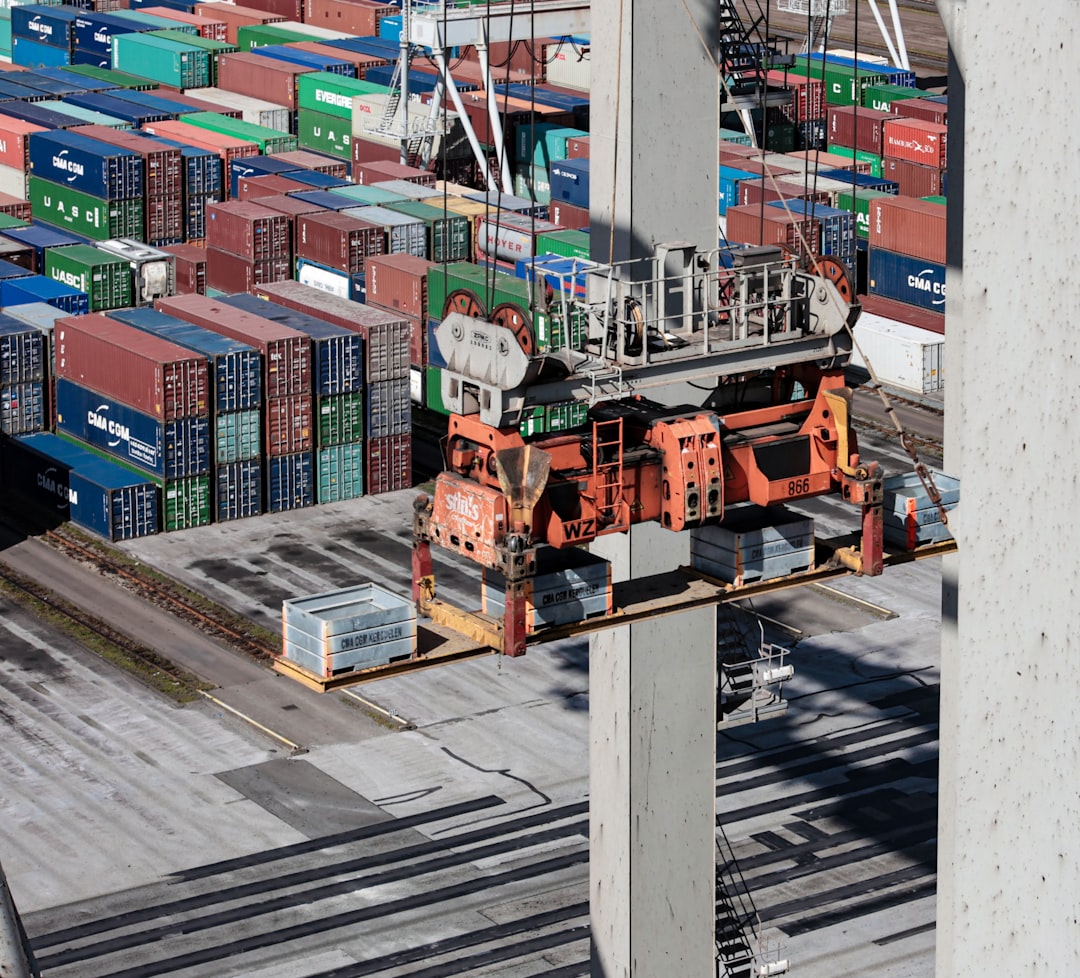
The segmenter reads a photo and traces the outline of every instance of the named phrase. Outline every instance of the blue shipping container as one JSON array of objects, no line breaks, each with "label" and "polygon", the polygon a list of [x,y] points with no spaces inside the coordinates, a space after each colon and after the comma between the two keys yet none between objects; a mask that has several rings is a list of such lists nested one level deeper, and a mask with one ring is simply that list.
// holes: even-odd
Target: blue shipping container
[{"label": "blue shipping container", "polygon": [[849,266],[849,271],[854,269],[855,241],[855,224],[853,212],[797,199],[768,202],[768,206],[782,210],[790,210],[794,215],[816,220],[821,228],[821,254],[838,257]]},{"label": "blue shipping container", "polygon": [[22,435],[45,430],[45,388],[41,382],[29,382],[0,387],[0,430],[10,435]]},{"label": "blue shipping container", "polygon": [[[342,211],[356,207],[356,201],[330,192],[326,190],[313,190],[309,191],[297,191],[291,192],[287,195],[327,210]],[[293,179],[293,175],[289,174],[288,179]]]},{"label": "blue shipping container", "polygon": [[216,520],[219,522],[259,515],[263,512],[262,499],[262,466],[259,460],[246,460],[218,466],[215,473]]},{"label": "blue shipping container", "polygon": [[351,37],[343,39],[328,39],[319,43],[349,51],[385,58],[389,61],[395,61],[399,53],[399,44],[381,37],[373,36],[364,36],[362,37]]},{"label": "blue shipping container", "polygon": [[208,357],[215,393],[214,409],[218,412],[226,412],[257,409],[261,402],[262,380],[261,353],[253,347],[150,308],[110,310],[109,317],[162,337],[178,345]]},{"label": "blue shipping container", "polygon": [[944,313],[946,298],[946,266],[874,247],[869,253],[868,278],[868,293]]},{"label": "blue shipping container", "polygon": [[33,73],[36,78],[45,77],[52,78],[58,81],[66,82],[70,81],[79,91],[117,91],[117,86],[113,83],[102,81],[79,75],[64,67],[42,68]]},{"label": "blue shipping container", "polygon": [[58,131],[31,133],[28,140],[30,168],[34,175],[58,184],[68,186],[98,198],[108,200],[125,200],[143,196],[145,163],[143,157],[130,150],[109,145],[77,133]]},{"label": "blue shipping container", "polygon": [[79,15],[74,22],[74,48],[95,54],[106,60],[111,59],[113,37],[120,34],[151,30],[150,25],[140,25],[129,20],[112,16],[107,13],[93,13],[87,12]]},{"label": "blue shipping container", "polygon": [[[287,179],[306,184],[317,189],[327,189],[338,187],[350,186],[350,182],[319,171],[302,169],[290,173]],[[335,159],[335,163],[343,161]]]},{"label": "blue shipping container", "polygon": [[44,45],[63,49],[69,53],[74,46],[74,22],[79,16],[78,12],[70,8],[49,6],[36,4],[30,4],[11,8],[12,33],[13,39],[24,39]]},{"label": "blue shipping container", "polygon": [[729,207],[739,205],[739,186],[742,181],[760,179],[758,175],[737,169],[733,167],[721,165],[718,172],[719,214],[724,215]]},{"label": "blue shipping container", "polygon": [[271,156],[253,156],[231,159],[229,167],[230,194],[233,198],[238,195],[240,181],[249,177],[287,173],[300,169],[297,165]]},{"label": "blue shipping container", "polygon": [[50,67],[59,67],[73,63],[69,49],[38,42],[22,37],[12,37],[11,60],[13,64],[29,68]]},{"label": "blue shipping container", "polygon": [[267,511],[272,512],[281,512],[305,507],[313,505],[315,497],[315,481],[313,465],[313,455],[310,451],[295,454],[272,457],[266,460]]},{"label": "blue shipping container", "polygon": [[356,78],[356,69],[354,64],[345,60],[335,59],[302,50],[287,47],[283,45],[261,45],[252,49],[251,53],[320,71]]},{"label": "blue shipping container", "polygon": [[118,463],[110,462],[56,435],[41,433],[10,440],[5,447],[4,468],[8,484],[16,492],[51,508],[83,527],[113,541],[130,539],[156,533],[159,527],[159,488]]},{"label": "blue shipping container", "polygon": [[838,55],[815,52],[800,57],[820,64],[823,60],[833,64],[851,67],[858,66],[860,72],[882,75],[888,78],[890,84],[911,88],[915,87],[916,77],[913,70],[854,59]]},{"label": "blue shipping container", "polygon": [[136,105],[107,93],[92,92],[66,96],[63,100],[64,104],[69,104],[97,111],[130,123],[136,128],[144,124],[174,118],[170,114],[157,111]]},{"label": "blue shipping container", "polygon": [[576,159],[553,163],[550,169],[551,200],[560,200],[580,208],[589,209],[589,159]]},{"label": "blue shipping container", "polygon": [[818,170],[816,176],[836,180],[855,186],[856,189],[871,189],[894,195],[899,195],[899,186],[897,182],[874,176],[870,174],[855,174],[848,170]]},{"label": "blue shipping container", "polygon": [[15,99],[30,102],[42,101],[51,97],[49,93],[18,84],[5,78],[0,80],[0,97],[6,100]]},{"label": "blue shipping container", "polygon": [[53,97],[60,97],[86,90],[72,79],[61,80],[52,77],[44,72],[57,72],[59,68],[45,68],[40,71],[30,71],[20,72],[18,76],[18,84]]},{"label": "blue shipping container", "polygon": [[10,279],[27,277],[33,273],[23,267],[6,260],[0,260],[0,279]]},{"label": "blue shipping container", "polygon": [[[165,145],[179,148],[184,159],[184,193],[190,195],[221,193],[224,187],[222,176],[223,168],[221,157],[212,151],[187,146],[181,142],[146,132],[140,132],[141,136],[152,139]],[[141,104],[146,103],[141,97],[147,94],[142,92],[129,92],[123,98],[130,98]]]},{"label": "blue shipping container", "polygon": [[44,269],[46,248],[87,243],[87,239],[74,235],[69,232],[58,230],[46,225],[33,224],[24,228],[8,228],[3,230],[2,234],[6,237],[33,248],[35,252],[35,268]]},{"label": "blue shipping container", "polygon": [[322,396],[350,393],[360,390],[364,381],[363,371],[364,357],[362,338],[359,334],[311,316],[259,298],[250,294],[238,294],[223,299],[224,303],[266,319],[274,321],[308,335],[312,339],[313,393]]},{"label": "blue shipping container", "polygon": [[91,51],[86,51],[76,47],[72,52],[70,62],[73,65],[88,65],[101,68],[111,69],[111,57],[103,57],[96,53]]},{"label": "blue shipping container", "polygon": [[46,359],[47,347],[42,333],[37,329],[9,315],[0,314],[0,385],[23,383],[44,380],[46,375]]},{"label": "blue shipping container", "polygon": [[410,381],[408,376],[369,384],[365,390],[365,435],[369,438],[379,438],[393,435],[408,434],[411,430],[411,406]]},{"label": "blue shipping container", "polygon": [[81,315],[89,312],[88,295],[83,292],[41,275],[35,275],[25,278],[0,281],[0,307],[14,306],[26,303],[44,302],[66,312],[70,315]]},{"label": "blue shipping container", "polygon": [[205,418],[188,418],[175,422],[165,423],[105,396],[78,385],[64,378],[56,380],[56,425],[58,430],[157,476],[172,479],[209,473],[211,453],[209,421]]},{"label": "blue shipping container", "polygon": [[41,107],[38,103],[17,101],[4,103],[3,114],[21,119],[41,126],[46,129],[65,129],[87,124],[85,120],[79,120],[65,114]]}]

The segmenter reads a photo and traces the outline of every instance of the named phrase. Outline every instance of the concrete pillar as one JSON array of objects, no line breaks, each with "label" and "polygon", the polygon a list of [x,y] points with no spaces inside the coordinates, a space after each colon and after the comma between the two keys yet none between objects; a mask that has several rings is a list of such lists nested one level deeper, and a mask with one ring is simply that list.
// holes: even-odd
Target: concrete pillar
[{"label": "concrete pillar", "polygon": [[[593,0],[592,11],[590,146],[590,242],[592,258],[601,262],[651,257],[656,243],[683,239],[707,251],[717,247],[718,78],[714,62],[702,42],[703,37],[715,53],[717,5],[697,0]],[[610,232],[614,224],[614,250]]]},{"label": "concrete pillar", "polygon": [[590,643],[590,909],[593,978],[705,978],[715,974],[715,608],[707,608],[595,634]]},{"label": "concrete pillar", "polygon": [[1062,87],[1062,79],[1074,76],[1080,36],[1080,7],[1075,0],[1048,0],[1032,8],[983,0],[938,0],[954,55],[949,92],[949,255],[947,328],[946,471],[961,478],[961,505],[951,520],[960,552],[946,564],[943,608],[940,803],[936,973],[939,978],[981,978],[987,974],[1080,975],[1080,926],[1077,919],[1080,868],[1075,852],[1080,828],[1080,712],[1076,708],[1076,663],[1080,618],[1077,573],[1080,533],[1076,510],[1080,480],[1080,354],[1076,353],[1076,311],[1080,306],[1076,237],[1080,200],[1075,189],[1080,132],[1075,124],[1076,101]]}]

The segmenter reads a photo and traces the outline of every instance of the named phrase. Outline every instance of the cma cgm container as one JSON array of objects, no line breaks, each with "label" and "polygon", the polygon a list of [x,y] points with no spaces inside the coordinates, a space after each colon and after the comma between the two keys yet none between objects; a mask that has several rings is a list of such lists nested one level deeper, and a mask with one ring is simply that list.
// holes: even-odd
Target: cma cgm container
[{"label": "cma cgm container", "polygon": [[255,261],[259,261],[290,256],[289,224],[285,216],[254,203],[235,201],[211,205],[208,210],[207,240],[209,246]]},{"label": "cma cgm container", "polygon": [[158,337],[147,334],[98,313],[56,321],[54,336],[56,375],[111,396],[160,420],[169,421],[206,414],[209,408],[207,359]]},{"label": "cma cgm container", "polygon": [[29,197],[35,216],[44,222],[67,229],[93,240],[122,237],[142,239],[144,235],[144,213],[141,199],[107,201],[31,175],[28,181]]},{"label": "cma cgm container", "polygon": [[408,376],[410,361],[410,322],[402,317],[324,292],[298,282],[284,281],[260,288],[255,294],[291,309],[295,309],[360,334],[364,340],[365,370],[365,382],[369,383]]},{"label": "cma cgm container", "polygon": [[261,401],[262,387],[261,383],[262,365],[261,354],[250,345],[153,309],[116,310],[111,317],[150,333],[208,358],[210,381],[214,389],[213,401],[215,412],[240,412],[258,408]]},{"label": "cma cgm container", "polygon": [[944,312],[946,305],[946,265],[878,248],[870,247],[867,277],[868,293],[936,312]]},{"label": "cma cgm container", "polygon": [[264,368],[264,395],[268,399],[294,394],[309,394],[312,390],[310,337],[267,319],[241,311],[205,296],[188,295],[158,300],[155,306],[158,310],[251,345],[262,353]]},{"label": "cma cgm container", "polygon": [[71,8],[40,4],[28,4],[21,6],[13,7],[11,11],[12,39],[21,38],[69,52],[74,48],[74,23],[80,14]]},{"label": "cma cgm container", "polygon": [[273,175],[289,172],[300,168],[294,165],[273,156],[253,156],[230,161],[229,173],[230,195],[235,198],[238,194],[240,180],[246,178]]},{"label": "cma cgm container", "polygon": [[99,311],[133,305],[133,278],[127,262],[118,256],[109,254],[88,245],[71,245],[49,249],[46,254],[45,273],[49,278],[87,293],[91,311]]},{"label": "cma cgm container", "polygon": [[208,473],[210,468],[210,425],[207,417],[190,417],[168,422],[161,421],[105,395],[62,378],[56,381],[55,406],[57,430],[108,453],[121,461],[136,465],[159,477],[171,479]]},{"label": "cma cgm container", "polygon": [[110,462],[54,434],[39,433],[9,440],[3,447],[3,465],[6,483],[14,492],[111,541],[127,540],[159,532],[159,491],[154,483],[118,463]]},{"label": "cma cgm container", "polygon": [[364,360],[361,337],[357,333],[329,323],[302,312],[285,307],[249,294],[226,297],[221,300],[227,305],[282,324],[310,336],[312,344],[313,393],[323,396],[345,394],[360,390],[364,382],[363,365]]},{"label": "cma cgm container", "polygon": [[297,216],[294,225],[294,238],[296,255],[348,273],[363,273],[367,257],[385,252],[386,236],[382,226],[363,220],[334,212],[318,212]]}]

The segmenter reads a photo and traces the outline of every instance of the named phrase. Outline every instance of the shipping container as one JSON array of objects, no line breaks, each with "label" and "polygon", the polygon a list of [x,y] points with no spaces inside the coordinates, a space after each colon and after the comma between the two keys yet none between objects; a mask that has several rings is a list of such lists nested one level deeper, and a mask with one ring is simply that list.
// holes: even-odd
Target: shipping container
[{"label": "shipping container", "polygon": [[[342,196],[336,195],[325,189],[310,189],[301,191],[289,191],[289,196],[313,205],[324,211],[343,211],[355,209],[353,203]],[[302,174],[290,174],[289,179],[300,179]],[[317,173],[313,176],[323,176]],[[337,178],[326,178],[332,180]]]},{"label": "shipping container", "polygon": [[5,260],[0,260],[0,279],[5,279],[9,280],[30,277],[33,273],[26,268]]},{"label": "shipping container", "polygon": [[290,258],[286,257],[257,260],[253,260],[214,248],[207,248],[207,291],[216,290],[221,293],[246,292],[256,287],[290,278],[292,270]]},{"label": "shipping container", "polygon": [[411,198],[372,186],[364,185],[350,185],[331,189],[330,192],[350,201],[350,206],[372,205],[385,206],[391,203],[399,203]]},{"label": "shipping container", "polygon": [[[162,146],[178,150],[180,155],[183,193],[185,197],[202,196],[212,196],[216,202],[223,198],[226,188],[223,178],[224,163],[219,149],[206,148],[189,145],[183,141],[187,137],[176,137],[150,133],[144,130],[145,137]],[[235,150],[226,153],[230,160],[243,155],[243,151]],[[134,93],[140,95],[145,93]]]},{"label": "shipping container", "polygon": [[242,140],[255,143],[263,154],[289,151],[297,148],[297,138],[287,132],[249,123],[241,119],[231,119],[218,113],[207,112],[184,115],[182,121],[195,126]]},{"label": "shipping container", "polygon": [[912,198],[891,196],[871,201],[869,207],[869,240],[871,249],[880,248],[943,264],[946,260],[946,208],[939,204]]},{"label": "shipping container", "polygon": [[74,438],[161,478],[173,479],[209,473],[211,459],[210,425],[207,417],[191,417],[166,422],[130,407],[118,400],[60,377],[55,386],[57,431]]},{"label": "shipping container", "polygon": [[201,91],[200,95],[220,105],[239,111],[241,119],[246,122],[287,133],[291,131],[290,118],[291,114],[287,108],[262,98],[258,98],[232,92],[219,87],[211,87]]},{"label": "shipping container", "polygon": [[313,397],[309,394],[297,394],[268,399],[263,407],[264,429],[264,448],[266,457],[274,457],[308,451],[314,447],[313,411]]},{"label": "shipping container", "polygon": [[169,480],[158,480],[161,491],[162,530],[172,531],[209,525],[211,518],[210,477],[206,475]]},{"label": "shipping container", "polygon": [[394,5],[352,0],[305,0],[303,20],[307,23],[328,28],[340,29],[358,37],[369,37],[377,35],[382,18],[400,11]]},{"label": "shipping container", "polygon": [[851,366],[867,373],[872,367],[874,379],[887,386],[926,395],[944,390],[944,338],[939,334],[900,322],[864,312],[860,317],[854,329],[855,344],[852,353]]},{"label": "shipping container", "polygon": [[552,165],[550,169],[551,201],[560,200],[575,206],[585,208],[589,208],[589,159],[568,160]]},{"label": "shipping container", "polygon": [[199,3],[191,12],[202,20],[223,21],[226,25],[226,35],[224,39],[234,44],[238,42],[237,33],[239,27],[247,24],[270,23],[285,20],[281,15],[229,3],[222,4]]},{"label": "shipping container", "polygon": [[147,122],[152,122],[176,117],[174,113],[142,107],[134,103],[107,93],[90,92],[79,95],[66,96],[62,104],[70,108],[73,106],[94,111],[114,119],[118,119],[136,128]]},{"label": "shipping container", "polygon": [[3,446],[5,482],[14,492],[113,542],[137,538],[159,531],[159,489],[152,481],[117,463],[110,462],[54,434],[40,433],[10,440]]},{"label": "shipping container", "polygon": [[[31,133],[47,131],[42,126],[9,116],[0,116],[0,165],[7,166],[17,170],[29,170],[29,152],[28,137]],[[4,106],[0,104],[0,112]]]},{"label": "shipping container", "polygon": [[947,127],[936,123],[913,119],[893,117],[883,125],[883,156],[899,159],[944,170],[947,165]]},{"label": "shipping container", "polygon": [[208,246],[255,261],[290,257],[290,243],[288,222],[284,216],[251,202],[234,201],[212,205],[209,209],[207,232]]},{"label": "shipping container", "polygon": [[797,200],[770,203],[768,206],[776,209],[783,208],[797,217],[816,221],[819,226],[820,244],[820,254],[835,257],[843,262],[854,277],[856,241],[854,216],[851,211],[826,205]]},{"label": "shipping container", "polygon": [[366,281],[367,301],[383,308],[426,321],[427,315],[427,279],[429,271],[435,266],[431,261],[406,254],[377,256],[368,260],[366,267]]},{"label": "shipping container", "polygon": [[388,88],[384,85],[357,79],[344,77],[337,73],[314,71],[301,75],[297,80],[297,107],[302,110],[339,118],[346,123],[344,131],[350,134],[353,115],[353,98],[359,96],[388,93]]},{"label": "shipping container", "polygon": [[227,25],[224,20],[211,19],[209,15],[202,17],[197,14],[163,6],[159,7],[148,6],[141,8],[142,12],[195,27],[199,36],[212,40],[227,41]]},{"label": "shipping container", "polygon": [[296,255],[348,273],[364,272],[367,257],[384,254],[386,246],[386,235],[383,226],[334,212],[301,215],[296,217],[294,227],[294,242]]},{"label": "shipping container", "polygon": [[312,390],[310,337],[275,322],[246,313],[204,296],[187,295],[160,300],[154,306],[160,311],[180,318],[252,346],[262,353],[264,370],[264,396],[268,399],[294,394],[309,394]]},{"label": "shipping container", "polygon": [[89,126],[79,130],[81,134],[91,137],[98,142],[125,149],[142,157],[144,172],[144,190],[147,196],[155,196],[180,193],[183,189],[180,151],[176,148],[166,146],[138,134],[111,129],[106,127]]},{"label": "shipping container", "polygon": [[89,64],[83,64],[73,63],[67,70],[79,75],[95,80],[106,82],[119,88],[142,91],[154,90],[158,88],[158,83],[146,78],[128,73],[114,70],[108,67]]},{"label": "shipping container", "polygon": [[67,229],[92,240],[120,237],[142,238],[144,234],[144,216],[141,199],[133,199],[110,202],[31,175],[28,181],[31,207],[39,220]]},{"label": "shipping container", "polygon": [[893,115],[912,119],[916,119],[941,125],[947,125],[948,119],[948,111],[947,102],[943,103],[927,98],[918,98],[892,104],[889,108]]},{"label": "shipping container", "polygon": [[285,195],[275,195],[275,196],[255,198],[259,205],[285,216],[289,224],[290,242],[291,252],[295,254],[295,218],[301,214],[318,212],[322,209],[316,205]]},{"label": "shipping container", "polygon": [[501,213],[478,221],[476,227],[476,254],[512,263],[524,258],[530,258],[536,255],[536,235],[564,229],[548,221],[539,220],[529,215],[509,213]]},{"label": "shipping container", "polygon": [[225,464],[261,458],[263,453],[262,412],[254,409],[243,411],[225,411],[216,413],[213,420],[214,428],[213,456],[215,465]]},{"label": "shipping container", "polygon": [[125,99],[158,111],[180,115],[191,112],[214,112],[231,117],[240,118],[241,111],[235,109],[176,91],[170,88],[160,87],[152,92],[134,92],[126,90],[114,93],[114,97]]},{"label": "shipping container", "polygon": [[117,70],[139,75],[179,89],[207,87],[211,82],[210,57],[208,52],[191,45],[140,33],[118,35],[113,38],[112,67]]},{"label": "shipping container", "polygon": [[298,117],[297,128],[299,145],[304,148],[328,154],[344,160],[351,160],[351,149],[352,135],[349,123],[339,118],[305,110],[301,110]]},{"label": "shipping container", "polygon": [[363,466],[365,449],[362,443],[348,443],[319,448],[315,453],[317,476],[317,489],[316,502],[322,504],[357,498],[363,495]]},{"label": "shipping container", "polygon": [[27,4],[11,7],[12,39],[28,39],[40,44],[68,51],[74,49],[74,24],[79,15],[77,11],[68,7],[59,7],[40,4]]},{"label": "shipping container", "polygon": [[338,296],[358,302],[364,302],[363,273],[348,273],[314,262],[309,259],[301,257],[296,259],[294,277],[295,281]]},{"label": "shipping container", "polygon": [[286,174],[300,168],[273,156],[251,156],[231,161],[229,169],[230,194],[234,197],[238,196],[240,181],[249,178]]},{"label": "shipping container", "polygon": [[232,307],[282,324],[309,336],[312,344],[313,393],[322,396],[352,393],[359,390],[364,384],[364,357],[362,339],[356,332],[334,325],[303,312],[285,307],[249,294],[241,294],[223,298],[222,302]]},{"label": "shipping container", "polygon": [[156,298],[175,294],[176,288],[175,258],[170,254],[132,239],[110,239],[99,243],[98,249],[118,257],[127,262],[131,273],[132,291],[132,304],[137,306],[150,305]]},{"label": "shipping container", "polygon": [[174,256],[176,283],[175,294],[205,294],[206,284],[206,249],[190,244],[176,244],[161,249]]},{"label": "shipping container", "polygon": [[258,460],[247,460],[219,465],[215,468],[214,479],[216,515],[217,523],[259,515],[263,512],[262,494],[262,463]]},{"label": "shipping container", "polygon": [[856,237],[868,241],[870,224],[869,209],[872,200],[891,195],[876,190],[859,189],[853,193],[849,192],[840,196],[837,206],[852,213],[855,219]]},{"label": "shipping container", "polygon": [[378,438],[367,438],[364,443],[366,454],[364,462],[365,494],[373,495],[410,488],[412,484],[412,448],[411,435],[405,434]]},{"label": "shipping container", "polygon": [[936,310],[927,309],[877,295],[860,295],[860,302],[865,312],[917,327],[944,336],[945,317],[941,306]]},{"label": "shipping container", "polygon": [[232,159],[259,154],[258,148],[255,143],[228,136],[177,121],[165,121],[149,124],[143,128],[150,133],[181,142],[200,149],[214,151],[221,159],[224,168],[228,168]]},{"label": "shipping container", "polygon": [[298,108],[296,84],[297,78],[309,72],[305,67],[262,57],[256,54],[242,52],[223,55],[218,59],[218,86],[227,90],[257,98],[263,98],[294,111]]},{"label": "shipping container", "polygon": [[313,468],[313,457],[310,451],[272,457],[266,460],[266,510],[271,513],[287,511],[314,505],[315,475]]},{"label": "shipping container", "polygon": [[407,253],[423,258],[428,258],[428,226],[424,221],[383,207],[373,206],[347,208],[343,213],[382,228],[386,236],[385,253]]},{"label": "shipping container", "polygon": [[262,399],[262,358],[260,352],[250,345],[153,309],[115,310],[110,317],[147,332],[152,333],[177,345],[208,358],[210,382],[213,386],[213,407],[218,414],[247,412],[258,409]]},{"label": "shipping container", "polygon": [[815,221],[788,214],[780,210],[753,206],[741,206],[727,210],[727,237],[729,241],[753,245],[776,244],[783,245],[799,255],[820,254],[820,225]]},{"label": "shipping container", "polygon": [[23,435],[46,430],[49,426],[47,422],[47,386],[39,381],[0,386],[0,431],[10,435]]},{"label": "shipping container", "polygon": [[946,171],[936,167],[928,166],[888,156],[882,162],[883,176],[897,183],[900,194],[907,197],[924,197],[941,195],[945,189]]},{"label": "shipping container", "polygon": [[126,131],[133,125],[129,120],[117,118],[106,113],[97,111],[72,104],[66,100],[46,100],[35,104],[35,108],[49,110],[70,120],[70,124],[66,123],[62,128],[69,129],[89,124],[97,124]]},{"label": "shipping container", "polygon": [[502,272],[494,272],[471,263],[462,262],[435,266],[428,273],[428,314],[430,318],[441,320],[450,312],[473,309],[483,318],[499,305],[513,306],[524,318],[525,324],[532,328],[531,308],[533,303],[529,288],[524,281]]},{"label": "shipping container", "polygon": [[132,4],[131,8],[116,10],[113,15],[121,20],[125,20],[141,28],[144,27],[150,30],[158,30],[173,27],[193,36],[197,36],[197,30],[189,25],[178,26],[175,21],[159,17],[137,8],[137,4]]},{"label": "shipping container", "polygon": [[360,334],[364,340],[365,382],[369,383],[408,376],[410,361],[410,323],[401,316],[327,293],[298,282],[284,281],[258,289],[256,294],[278,304],[304,312],[315,317]]},{"label": "shipping container", "polygon": [[34,272],[36,264],[36,251],[31,247],[0,236],[0,260],[23,269],[29,274]]},{"label": "shipping container", "polygon": [[[295,192],[302,192],[308,189],[307,185],[301,182],[290,178],[291,174],[285,175],[269,175],[250,177],[241,177],[237,182],[237,191],[233,195],[235,199],[257,201],[264,197],[279,196]],[[257,157],[249,157],[246,159],[257,159]]]},{"label": "shipping container", "polygon": [[408,434],[411,430],[411,403],[408,373],[393,379],[368,383],[364,390],[365,404],[365,433],[369,439]]},{"label": "shipping container", "polygon": [[365,395],[361,390],[352,393],[328,396],[317,398],[315,404],[316,445],[321,448],[342,444],[360,442],[364,435]]},{"label": "shipping container", "polygon": [[252,50],[264,57],[268,57],[294,64],[312,68],[316,71],[336,74],[343,77],[356,78],[356,69],[350,62],[339,57],[315,53],[284,44],[260,45]]},{"label": "shipping container", "polygon": [[877,190],[895,195],[901,192],[898,183],[881,176],[876,177],[868,173],[854,173],[850,170],[839,170],[819,169],[817,175],[819,179],[836,180],[847,185],[849,189],[853,188]]},{"label": "shipping container", "polygon": [[827,140],[829,144],[847,147],[880,156],[883,152],[883,123],[896,118],[887,112],[880,112],[853,105],[829,106],[828,117]]},{"label": "shipping container", "polygon": [[46,303],[59,309],[70,315],[82,315],[89,311],[88,297],[86,293],[62,284],[42,275],[35,275],[25,278],[0,281],[0,306],[11,312],[11,307],[29,303]]},{"label": "shipping container", "polygon": [[387,58],[365,54],[341,48],[335,48],[321,42],[303,41],[293,43],[288,46],[292,49],[318,55],[324,58],[334,58],[345,62],[353,68],[352,77],[363,79],[370,68],[377,67],[387,63]]},{"label": "shipping container", "polygon": [[921,258],[917,258],[871,245],[868,262],[868,290],[872,294],[934,311],[945,311],[946,299],[946,265]]},{"label": "shipping container", "polygon": [[44,335],[37,329],[6,314],[0,313],[0,386],[46,380],[48,348]]},{"label": "shipping container", "polygon": [[34,270],[40,273],[44,271],[45,252],[48,248],[74,244],[84,243],[86,239],[51,227],[47,225],[35,224],[20,228],[5,228],[2,233],[5,238],[32,247],[35,254]]},{"label": "shipping container", "polygon": [[[385,182],[391,180],[402,180],[413,183],[417,183],[423,186],[434,187],[435,179],[434,174],[428,171],[396,162],[380,161],[361,164],[354,168],[353,179],[357,185],[368,185]],[[526,202],[529,206],[533,206],[530,202]]]},{"label": "shipping container", "polygon": [[48,277],[87,294],[92,312],[121,308],[133,305],[133,276],[127,261],[117,256],[88,245],[70,245],[63,247],[51,248],[46,252],[45,273]]},{"label": "shipping container", "polygon": [[310,171],[307,175],[320,174],[340,180],[344,184],[348,184],[349,172],[349,164],[325,155],[307,150],[297,150],[292,152],[275,154],[276,158],[295,164],[303,170]]},{"label": "shipping container", "polygon": [[467,217],[449,212],[420,200],[386,204],[384,208],[424,221],[427,231],[427,253],[424,257],[436,262],[467,260],[471,257],[472,245],[470,223]]},{"label": "shipping container", "polygon": [[14,101],[6,101],[0,104],[3,114],[0,118],[1,125],[8,116],[34,123],[45,129],[69,129],[85,123],[86,119],[80,119],[69,113],[57,111],[43,105],[42,101],[50,101],[46,99],[38,102]]}]

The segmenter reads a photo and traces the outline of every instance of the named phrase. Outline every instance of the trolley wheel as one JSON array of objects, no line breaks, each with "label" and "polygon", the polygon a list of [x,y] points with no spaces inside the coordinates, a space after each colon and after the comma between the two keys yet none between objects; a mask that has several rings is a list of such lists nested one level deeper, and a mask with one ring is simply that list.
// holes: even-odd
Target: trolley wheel
[{"label": "trolley wheel", "polygon": [[517,305],[510,303],[500,303],[493,308],[489,317],[490,321],[506,328],[513,332],[520,346],[527,356],[532,356],[536,351],[535,337],[531,323],[525,312]]},{"label": "trolley wheel", "polygon": [[484,319],[486,315],[486,309],[477,295],[468,289],[458,289],[451,292],[444,303],[443,317],[453,313],[459,313],[477,319]]},{"label": "trolley wheel", "polygon": [[839,260],[832,256],[821,256],[816,259],[816,267],[820,275],[832,282],[844,300],[850,304],[854,299],[854,290],[846,266]]}]

